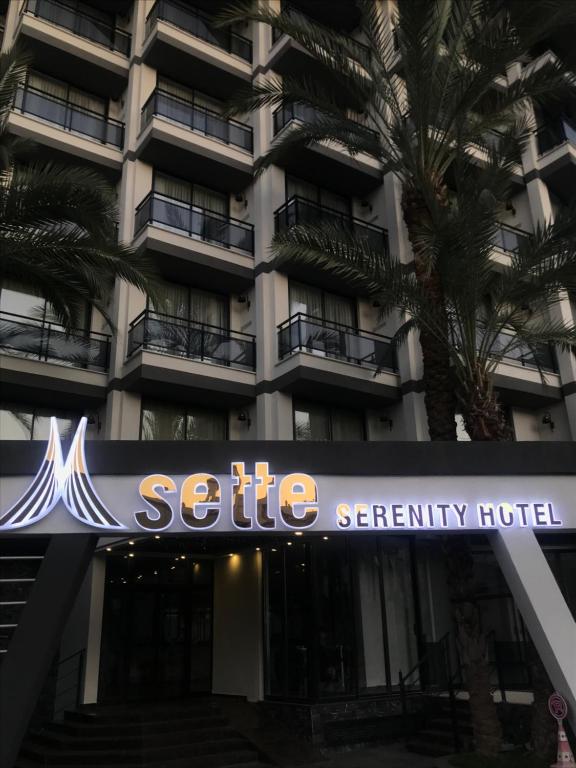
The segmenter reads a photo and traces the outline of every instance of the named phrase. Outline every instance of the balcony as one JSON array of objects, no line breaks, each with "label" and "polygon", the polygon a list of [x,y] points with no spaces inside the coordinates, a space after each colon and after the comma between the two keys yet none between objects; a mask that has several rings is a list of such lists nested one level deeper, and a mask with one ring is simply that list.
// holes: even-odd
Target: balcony
[{"label": "balcony", "polygon": [[539,157],[539,167],[540,175],[546,182],[554,194],[566,203],[571,199],[576,179],[576,124],[565,118],[559,118],[543,125],[536,132],[536,138]]},{"label": "balcony", "polygon": [[[309,72],[311,68],[315,68],[321,76],[322,71],[314,57],[309,54],[307,50],[291,38],[278,30],[272,29],[272,47],[270,52],[269,67],[282,75],[298,72]],[[319,28],[325,28],[329,32],[333,32],[345,26],[350,30],[357,26],[360,19],[357,8],[351,3],[348,12],[355,13],[353,18],[348,18],[346,24],[344,18],[335,18],[346,12],[344,3],[332,3],[327,6],[327,12],[322,19],[315,18],[319,12],[322,16],[322,7],[319,3],[314,18],[293,4],[282,2],[281,15],[289,20],[296,18],[301,18]],[[343,35],[349,42],[350,47],[361,64],[367,63],[370,55],[369,47],[347,35]],[[327,24],[334,24],[333,28],[327,27]]]},{"label": "balcony", "polygon": [[182,395],[189,399],[193,397],[203,403],[215,402],[231,404],[250,401],[255,395],[255,365],[256,359],[255,336],[189,320],[145,310],[130,325],[128,336],[128,356],[125,379],[126,387],[150,395]]},{"label": "balcony", "polygon": [[278,327],[278,348],[279,362],[276,376],[281,388],[296,394],[326,398],[341,402],[353,396],[368,406],[396,400],[399,396],[399,385],[395,352],[390,338],[298,312]]},{"label": "balcony", "polygon": [[180,273],[187,262],[194,264],[196,278],[220,290],[233,291],[244,291],[253,281],[254,228],[251,224],[151,191],[136,209],[134,246],[139,250],[146,250],[161,256],[162,262],[167,271]]},{"label": "balcony", "polygon": [[[363,153],[352,156],[339,144],[332,142],[319,142],[306,147],[291,150],[280,162],[289,172],[301,177],[313,180],[327,176],[331,178],[334,189],[342,194],[361,196],[368,193],[380,185],[382,178],[380,163],[372,157]],[[310,122],[316,118],[317,113],[313,108],[299,104],[284,104],[273,112],[273,133],[275,137],[284,131],[290,130],[291,125],[300,122]],[[372,130],[366,127],[367,132]]]},{"label": "balcony", "polygon": [[210,16],[199,9],[171,0],[157,0],[146,18],[146,39],[142,56],[147,64],[155,68],[161,68],[164,74],[199,88],[208,81],[216,96],[228,97],[241,84],[250,81],[252,72],[252,41],[228,29],[218,29],[214,27]]},{"label": "balcony", "polygon": [[493,245],[498,249],[508,254],[513,254],[517,252],[523,243],[528,241],[530,237],[530,233],[520,229],[506,225],[500,224],[493,234]]},{"label": "balcony", "polygon": [[[124,131],[124,124],[56,97],[30,86],[18,89],[14,102],[14,113],[10,116],[11,128],[14,132],[40,141],[62,151],[67,151],[75,156],[79,155],[120,169],[122,160],[119,150],[123,147]],[[71,144],[70,139],[61,136],[61,130],[77,135],[79,140]],[[48,129],[44,123],[49,123],[59,130]]]},{"label": "balcony", "polygon": [[65,394],[70,404],[104,401],[106,396],[106,373],[109,367],[110,351],[110,336],[102,333],[74,330],[68,333],[58,324],[3,311],[0,314],[0,353],[2,357],[0,368],[0,379],[4,398],[26,398],[32,402],[40,398],[60,397]]},{"label": "balcony", "polygon": [[277,233],[285,231],[294,225],[316,225],[326,223],[345,228],[358,237],[366,241],[369,246],[375,250],[388,250],[388,237],[385,229],[352,217],[341,212],[315,203],[299,196],[293,196],[275,212],[275,229]]},{"label": "balcony", "polygon": [[[194,181],[234,192],[245,188],[252,180],[253,161],[252,156],[253,137],[251,127],[235,120],[227,120],[215,112],[157,89],[152,94],[142,109],[142,131],[135,151],[142,160],[179,176],[183,176],[183,169],[189,168]],[[189,162],[191,153],[194,157],[194,163]]]},{"label": "balcony", "polygon": [[[116,99],[125,87],[128,75],[128,58],[131,46],[131,35],[96,16],[73,8],[56,0],[26,0],[21,16],[19,32],[27,37],[26,44],[34,55],[34,65],[41,70],[47,68],[56,77],[67,80],[71,67],[90,91]],[[54,27],[66,32],[57,31]]]}]

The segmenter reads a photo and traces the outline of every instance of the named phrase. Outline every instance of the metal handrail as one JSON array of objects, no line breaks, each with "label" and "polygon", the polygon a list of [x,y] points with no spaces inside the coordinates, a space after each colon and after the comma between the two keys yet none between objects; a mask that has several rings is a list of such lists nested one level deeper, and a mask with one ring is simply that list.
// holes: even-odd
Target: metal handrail
[{"label": "metal handrail", "polygon": [[[280,15],[284,15],[288,17],[292,14],[300,15],[306,19],[313,21],[314,25],[332,32],[337,31],[331,29],[324,24],[314,19],[299,8],[290,3],[283,0],[281,7]],[[370,56],[370,50],[369,46],[358,41],[349,35],[338,33],[343,37],[354,45],[358,47],[360,53],[358,60],[363,64],[368,63]],[[285,34],[273,27],[272,33],[273,45]]]},{"label": "metal handrail", "polygon": [[[186,27],[180,26],[173,20],[160,15],[165,6],[174,8],[181,12],[183,16],[202,21],[209,30],[212,26],[213,20],[210,16],[199,9],[184,5],[174,0],[156,0],[146,18],[146,38],[151,32],[152,23],[158,20],[166,21],[213,45],[241,58],[246,61],[251,62],[253,57],[253,47],[250,39],[230,30],[226,31],[225,36],[229,38],[227,47],[220,41],[213,37],[199,35],[199,30],[194,31]],[[238,50],[246,49],[246,55],[233,50],[233,41],[239,41]],[[220,34],[224,35],[223,30],[218,30]]]},{"label": "metal handrail", "polygon": [[[125,123],[121,121],[109,117],[97,112],[75,104],[72,102],[53,95],[32,86],[26,85],[18,88],[14,98],[14,108],[25,114],[36,114],[25,108],[24,99],[28,93],[34,94],[42,97],[42,98],[60,105],[69,110],[70,114],[77,113],[85,115],[91,118],[100,120],[103,124],[112,126],[120,130],[120,137],[118,142],[108,141],[107,138],[100,139],[102,143],[108,143],[117,146],[122,146],[123,142]],[[80,133],[97,138],[87,133],[72,127],[68,120],[62,121],[51,120],[50,117],[43,115],[36,115],[63,128],[63,129]],[[22,96],[22,102],[18,103],[20,93]]]},{"label": "metal handrail", "polygon": [[274,212],[276,231],[279,231],[279,222],[281,215],[289,212],[290,207],[294,206],[296,213],[295,219],[298,219],[298,206],[302,205],[308,208],[316,210],[319,215],[320,220],[325,213],[328,217],[337,218],[345,226],[352,225],[352,230],[356,227],[367,229],[375,234],[381,235],[386,246],[388,241],[388,233],[386,229],[347,214],[330,207],[322,205],[298,195],[293,195]]},{"label": "metal handrail", "polygon": [[[145,309],[129,324],[128,341],[128,358],[141,349],[156,349],[188,358],[197,358],[243,369],[255,370],[256,344],[254,335],[188,319]],[[158,334],[154,339],[146,338],[148,323],[157,323],[185,332],[176,334],[173,339],[169,332],[164,336]],[[221,343],[238,342],[236,356],[217,354],[220,347],[212,348],[206,339]],[[142,338],[134,340],[135,331],[143,323]],[[187,334],[188,331],[199,332],[199,345],[197,334]]]},{"label": "metal handrail", "polygon": [[[313,113],[318,114],[322,113],[318,110],[312,107],[295,102],[288,102],[277,107],[272,114],[273,124],[273,132],[275,136],[291,122],[294,120],[305,120],[307,119],[297,112],[304,110],[308,110]],[[349,117],[349,121],[373,136],[378,137],[377,131]],[[281,125],[279,123],[279,117],[282,112],[283,117],[283,121]],[[291,113],[286,119],[286,113]]]},{"label": "metal handrail", "polygon": [[106,22],[91,14],[77,9],[72,9],[57,0],[28,0],[22,9],[22,13],[30,13],[37,17],[42,18],[73,33],[90,40],[97,44],[106,45],[97,39],[79,31],[75,27],[69,27],[55,19],[42,14],[43,6],[53,6],[59,8],[68,13],[73,13],[74,20],[81,19],[87,19],[93,22],[108,33],[110,40],[109,45],[104,46],[128,56],[130,50],[131,34],[126,32],[114,25]]},{"label": "metal handrail", "polygon": [[[456,703],[456,681],[460,673],[459,666],[453,672],[450,655],[450,642],[451,632],[446,632],[436,644],[443,650],[442,656],[444,664],[446,687],[449,699],[454,748],[457,753],[461,750],[460,728],[459,730]],[[410,671],[405,676],[399,669],[399,687],[405,738],[408,742],[410,731],[408,720],[408,709],[406,695],[406,682],[418,671],[420,675],[418,681],[422,686],[421,669],[429,661],[432,653],[431,649],[423,655]]]},{"label": "metal handrail", "polygon": [[288,326],[298,319],[310,320],[316,322],[324,327],[332,328],[336,330],[340,329],[357,336],[362,336],[379,340],[392,341],[391,337],[380,334],[374,332],[366,331],[334,321],[306,314],[307,313],[297,312],[278,325],[276,329],[281,330]]},{"label": "metal handrail", "polygon": [[[196,113],[207,115],[211,119],[222,123],[226,128],[232,126],[248,134],[248,147],[232,140],[228,130],[226,139],[222,137],[210,132],[206,129],[202,130],[196,126],[192,126],[179,120],[175,117],[168,118],[178,122],[204,134],[221,140],[228,144],[233,144],[249,151],[253,150],[253,130],[251,126],[231,118],[223,118],[222,115],[206,107],[197,105],[195,103],[170,93],[160,88],[156,88],[145,103],[141,111],[143,121],[146,116],[147,110],[152,101],[156,102],[158,96],[171,100],[189,108],[191,114]],[[158,112],[155,104],[153,114],[167,117]],[[150,116],[145,123],[149,122]]]},{"label": "metal handrail", "polygon": [[[63,706],[58,706],[58,698],[71,691],[76,691],[75,702],[76,708],[82,704],[83,694],[83,677],[85,666],[86,648],[81,649],[58,661],[55,677],[56,687],[54,694],[54,718],[67,708],[65,703]],[[57,690],[58,682],[65,679],[76,672],[76,678],[75,683],[62,690]],[[63,675],[59,674],[62,666],[76,658],[78,659],[77,669],[69,672]]]},{"label": "metal handrail", "polygon": [[[19,334],[19,327],[23,326],[27,329],[40,331],[40,336],[38,340],[38,349],[21,348],[7,344],[5,339],[0,338],[0,350],[7,349],[37,355],[39,360],[46,361],[50,358],[70,363],[75,367],[92,367],[107,371],[109,364],[110,357],[111,335],[100,332],[78,329],[66,330],[61,324],[43,319],[39,319],[10,312],[0,310],[0,321],[5,320],[7,324],[14,323],[14,336]],[[76,340],[80,346],[87,344],[92,340],[103,346],[104,352],[102,364],[91,363],[89,359],[77,361],[71,358],[60,357],[56,354],[52,354],[50,347],[51,335],[54,339],[54,334],[58,334],[66,339]]]}]

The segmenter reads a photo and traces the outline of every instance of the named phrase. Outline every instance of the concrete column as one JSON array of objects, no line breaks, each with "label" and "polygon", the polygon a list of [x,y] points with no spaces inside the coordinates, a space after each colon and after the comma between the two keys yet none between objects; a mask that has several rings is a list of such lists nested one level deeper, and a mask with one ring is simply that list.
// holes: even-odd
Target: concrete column
[{"label": "concrete column", "polygon": [[576,728],[576,624],[534,533],[530,528],[502,529],[491,536],[492,547],[516,603],[553,685],[566,699],[569,709],[569,718],[572,728]]},{"label": "concrete column", "polygon": [[15,33],[20,20],[21,11],[24,3],[24,0],[20,2],[12,0],[13,1],[8,3],[5,20],[5,25],[1,49],[3,53],[11,49],[14,44]]},{"label": "concrete column", "polygon": [[85,671],[83,699],[84,704],[94,703],[98,702],[98,690],[100,663],[100,657],[103,617],[106,565],[106,558],[101,554],[97,554],[92,561],[90,580],[90,604],[86,644]]}]

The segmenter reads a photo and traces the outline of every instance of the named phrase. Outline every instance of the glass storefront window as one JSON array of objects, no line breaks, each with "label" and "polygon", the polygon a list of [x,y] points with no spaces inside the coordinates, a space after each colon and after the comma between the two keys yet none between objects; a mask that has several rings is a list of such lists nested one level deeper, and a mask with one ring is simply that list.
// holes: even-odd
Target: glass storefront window
[{"label": "glass storefront window", "polygon": [[79,416],[75,414],[47,409],[8,404],[1,404],[0,409],[0,437],[4,440],[47,440],[49,436],[51,416],[55,416],[57,419],[59,435],[64,439],[72,437],[79,422]]},{"label": "glass storefront window", "polygon": [[313,440],[324,441],[339,440],[358,441],[365,440],[365,427],[363,414],[357,411],[342,408],[332,407],[310,402],[296,402],[294,406],[294,440]]},{"label": "glass storefront window", "polygon": [[266,555],[267,611],[267,662],[266,695],[277,698],[319,700],[385,692],[397,685],[400,670],[406,673],[417,660],[416,623],[410,540],[404,537],[370,537],[360,541],[351,541],[347,538],[324,537],[315,541],[282,543],[269,550]]},{"label": "glass storefront window", "polygon": [[140,436],[140,440],[227,440],[228,418],[226,412],[199,408],[188,408],[175,406],[167,403],[143,403]]}]

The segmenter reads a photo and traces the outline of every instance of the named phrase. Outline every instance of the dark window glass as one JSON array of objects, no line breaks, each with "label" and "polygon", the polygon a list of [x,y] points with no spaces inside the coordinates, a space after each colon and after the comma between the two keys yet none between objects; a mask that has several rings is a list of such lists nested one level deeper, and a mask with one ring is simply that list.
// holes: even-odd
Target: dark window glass
[{"label": "dark window glass", "polygon": [[227,412],[189,407],[185,408],[165,403],[144,403],[142,411],[140,439],[145,440],[223,440],[227,439]]},{"label": "dark window glass", "polygon": [[294,406],[294,440],[315,440],[324,441],[339,440],[357,441],[365,439],[365,428],[363,414],[356,411],[312,403],[297,402]]}]

